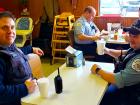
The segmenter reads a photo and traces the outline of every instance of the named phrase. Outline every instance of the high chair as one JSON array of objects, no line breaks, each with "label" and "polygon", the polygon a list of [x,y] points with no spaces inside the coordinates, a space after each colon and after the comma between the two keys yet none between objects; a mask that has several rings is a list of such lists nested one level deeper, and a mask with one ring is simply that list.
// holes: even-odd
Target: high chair
[{"label": "high chair", "polygon": [[19,47],[23,47],[26,41],[29,40],[30,40],[30,45],[32,45],[32,36],[33,26],[33,22],[32,18],[28,17],[21,17],[17,19],[16,22],[16,38],[15,42],[18,48]]}]

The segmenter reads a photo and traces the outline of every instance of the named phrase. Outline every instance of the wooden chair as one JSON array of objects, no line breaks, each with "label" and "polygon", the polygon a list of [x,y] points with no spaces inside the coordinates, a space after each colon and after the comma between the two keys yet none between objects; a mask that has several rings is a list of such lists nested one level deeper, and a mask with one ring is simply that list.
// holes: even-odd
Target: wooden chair
[{"label": "wooden chair", "polygon": [[[73,29],[69,31],[68,34],[69,39],[70,43],[70,45],[74,48],[76,48],[81,45],[76,44],[74,40],[74,30]],[[95,57],[96,56],[88,55],[84,55],[85,59],[88,60],[93,60]]]},{"label": "wooden chair", "polygon": [[29,59],[29,63],[33,74],[33,77],[38,78],[36,79],[43,77],[44,76],[41,63],[40,57],[36,54],[29,54],[27,55]]}]

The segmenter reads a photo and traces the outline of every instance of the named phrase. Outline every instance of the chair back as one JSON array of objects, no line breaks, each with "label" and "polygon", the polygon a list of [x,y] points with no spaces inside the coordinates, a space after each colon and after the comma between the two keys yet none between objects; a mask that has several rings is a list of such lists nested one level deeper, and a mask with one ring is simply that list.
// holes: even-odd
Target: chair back
[{"label": "chair back", "polygon": [[29,40],[30,40],[30,45],[32,45],[32,36],[33,26],[33,22],[32,18],[28,17],[21,17],[17,19],[16,22],[16,38],[15,42],[18,48],[19,47],[23,47],[26,41]]},{"label": "chair back", "polygon": [[74,39],[74,30],[73,29],[69,31],[68,34],[69,39],[70,43],[70,44],[73,48],[75,42]]},{"label": "chair back", "polygon": [[[73,29],[68,32],[68,37],[69,37],[70,44],[75,49],[83,51],[83,50],[81,50],[81,45],[80,44],[75,43],[75,39],[74,39],[74,30]],[[88,60],[93,60],[96,57],[91,55],[86,55],[84,54],[84,58]],[[84,52],[83,52],[84,53]]]},{"label": "chair back", "polygon": [[22,18],[18,18],[16,21],[16,30],[31,30],[33,26],[33,22],[32,18],[28,17],[20,17]]},{"label": "chair back", "polygon": [[26,55],[28,56],[28,60],[32,71],[33,76],[37,78],[40,78],[44,76],[43,69],[42,71],[42,66],[40,58],[37,54],[32,54],[34,53]]}]

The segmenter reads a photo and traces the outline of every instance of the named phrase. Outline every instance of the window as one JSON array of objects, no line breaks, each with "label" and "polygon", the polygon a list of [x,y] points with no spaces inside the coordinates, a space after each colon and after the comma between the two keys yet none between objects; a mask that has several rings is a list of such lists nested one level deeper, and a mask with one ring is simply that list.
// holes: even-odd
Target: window
[{"label": "window", "polygon": [[100,0],[100,16],[109,15],[119,15],[123,17],[138,17],[138,13],[140,5],[140,0]]}]

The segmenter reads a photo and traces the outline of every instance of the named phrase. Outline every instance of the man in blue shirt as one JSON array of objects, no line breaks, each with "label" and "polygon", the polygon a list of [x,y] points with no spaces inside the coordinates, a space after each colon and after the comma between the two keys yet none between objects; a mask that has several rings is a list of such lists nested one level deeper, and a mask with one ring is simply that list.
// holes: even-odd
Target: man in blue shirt
[{"label": "man in blue shirt", "polygon": [[118,64],[116,65],[115,70],[116,73],[113,73],[107,72],[103,69],[105,68],[101,68],[97,65],[93,65],[93,66],[91,69],[92,73],[95,73],[99,75],[105,80],[111,84],[108,88],[107,92],[105,94],[101,103],[101,105],[140,105],[140,20],[138,20],[130,27],[128,27],[124,29],[125,31],[129,32],[129,38],[130,46],[131,48],[127,50],[117,50],[105,48],[105,53],[116,58],[121,58]]},{"label": "man in blue shirt", "polygon": [[30,46],[22,48],[21,49],[17,48],[14,42],[16,37],[15,23],[15,19],[11,13],[9,12],[0,12],[0,105],[21,105],[20,100],[20,99],[28,94],[33,92],[35,90],[36,84],[35,80],[33,79],[31,69],[27,58],[25,55],[30,53],[34,53],[39,55],[40,56],[44,54],[42,50],[38,48],[35,48]]},{"label": "man in blue shirt", "polygon": [[80,18],[78,19],[77,20],[74,24],[74,36],[75,44],[79,46],[76,47],[76,49],[82,50],[85,55],[95,55],[96,53],[96,43],[93,41],[100,39],[100,32],[96,25],[94,24],[93,20],[96,14],[96,10],[91,6],[89,6],[85,8],[84,11],[84,12]]}]

